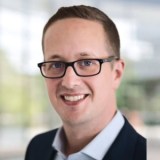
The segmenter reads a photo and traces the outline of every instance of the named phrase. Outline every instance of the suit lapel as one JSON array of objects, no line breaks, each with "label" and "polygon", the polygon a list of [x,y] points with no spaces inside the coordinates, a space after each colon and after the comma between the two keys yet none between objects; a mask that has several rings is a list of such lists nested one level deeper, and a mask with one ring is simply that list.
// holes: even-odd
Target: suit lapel
[{"label": "suit lapel", "polygon": [[116,159],[123,160],[132,160],[131,156],[132,157],[133,157],[135,149],[136,142],[137,138],[137,135],[135,131],[132,127],[125,118],[125,123],[119,134],[114,142],[105,156],[104,156],[103,160],[118,160]]},{"label": "suit lapel", "polygon": [[49,152],[48,157],[46,160],[54,160],[54,158],[56,155],[57,151],[53,149]]},{"label": "suit lapel", "polygon": [[[49,149],[48,147],[48,155],[45,160],[54,160],[54,158],[56,155],[57,152],[51,145]],[[53,138],[52,136],[52,142],[53,140],[54,139],[58,129],[57,129],[53,131],[55,132],[52,133]]]}]

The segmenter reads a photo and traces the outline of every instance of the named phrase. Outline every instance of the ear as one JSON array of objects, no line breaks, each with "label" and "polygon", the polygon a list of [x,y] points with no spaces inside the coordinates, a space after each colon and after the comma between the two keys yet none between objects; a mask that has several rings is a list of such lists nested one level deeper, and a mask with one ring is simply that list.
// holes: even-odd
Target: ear
[{"label": "ear", "polygon": [[115,62],[114,61],[113,68],[113,85],[114,89],[117,89],[119,87],[123,74],[125,66],[125,62],[121,59],[119,60]]}]

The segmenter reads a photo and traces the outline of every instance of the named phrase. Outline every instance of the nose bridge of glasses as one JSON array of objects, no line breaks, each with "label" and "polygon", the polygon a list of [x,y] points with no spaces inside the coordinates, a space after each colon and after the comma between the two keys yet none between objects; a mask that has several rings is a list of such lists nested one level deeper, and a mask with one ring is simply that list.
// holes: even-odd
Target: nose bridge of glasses
[{"label": "nose bridge of glasses", "polygon": [[75,73],[75,75],[76,73],[77,75],[76,70],[74,66],[74,63],[76,62],[67,62],[65,63],[66,69],[65,67],[65,72],[67,72],[68,68],[69,67],[73,68],[72,69]]}]

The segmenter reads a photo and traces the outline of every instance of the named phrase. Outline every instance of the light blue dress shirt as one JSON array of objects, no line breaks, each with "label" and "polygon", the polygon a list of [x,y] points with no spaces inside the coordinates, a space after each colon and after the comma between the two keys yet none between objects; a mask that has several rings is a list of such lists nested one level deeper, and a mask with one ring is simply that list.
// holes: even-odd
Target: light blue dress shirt
[{"label": "light blue dress shirt", "polygon": [[96,137],[87,145],[81,150],[79,152],[69,155],[68,157],[64,155],[63,150],[64,150],[63,137],[62,138],[63,132],[62,134],[63,130],[61,127],[57,132],[55,138],[52,145],[57,151],[57,154],[54,160],[102,160],[106,153],[107,152],[114,141],[122,128],[124,124],[124,119],[120,111],[117,111],[117,112],[111,121]]}]

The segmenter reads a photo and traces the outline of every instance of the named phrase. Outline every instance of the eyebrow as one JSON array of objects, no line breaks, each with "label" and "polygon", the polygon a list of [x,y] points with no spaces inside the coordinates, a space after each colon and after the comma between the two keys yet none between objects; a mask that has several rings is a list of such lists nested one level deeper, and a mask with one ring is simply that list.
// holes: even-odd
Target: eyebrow
[{"label": "eyebrow", "polygon": [[84,57],[89,56],[90,56],[90,54],[86,52],[80,52],[80,56]]},{"label": "eyebrow", "polygon": [[48,56],[49,61],[51,59],[58,59],[63,58],[57,54],[53,55],[52,54],[49,58]]}]

